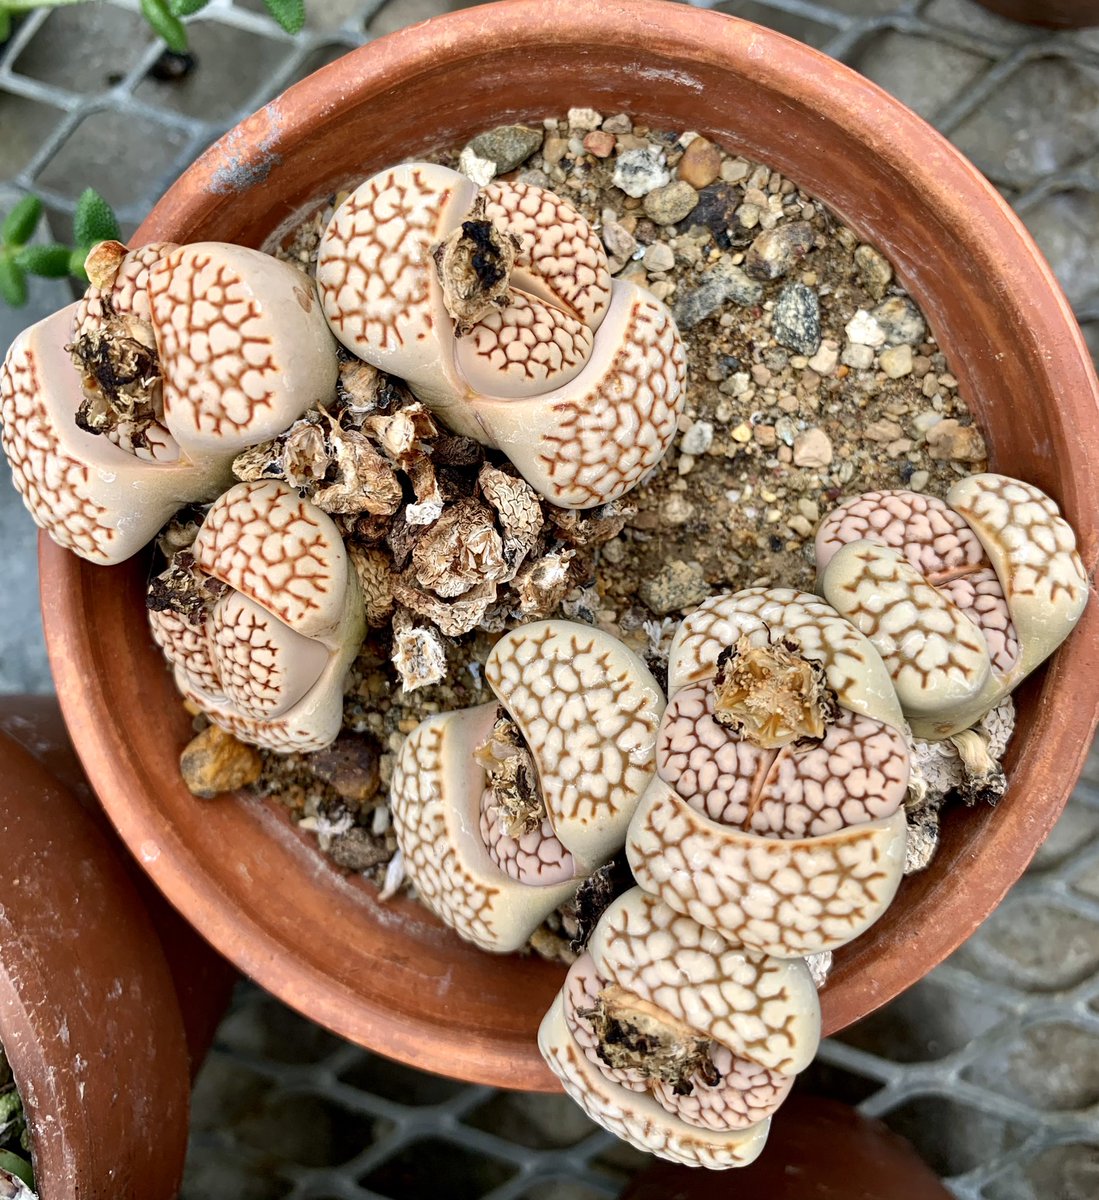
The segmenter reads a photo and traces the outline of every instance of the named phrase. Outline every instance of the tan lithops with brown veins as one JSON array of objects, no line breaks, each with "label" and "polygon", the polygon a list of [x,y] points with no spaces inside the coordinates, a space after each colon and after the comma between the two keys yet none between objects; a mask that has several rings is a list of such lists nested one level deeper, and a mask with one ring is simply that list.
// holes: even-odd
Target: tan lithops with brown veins
[{"label": "tan lithops with brown veins", "polygon": [[830,951],[859,935],[883,913],[898,887],[904,863],[905,823],[903,808],[911,768],[905,724],[884,663],[872,644],[819,598],[787,589],[753,589],[709,600],[683,622],[674,639],[669,658],[669,700],[657,745],[657,773],[631,823],[626,849],[638,883],[672,907],[740,944],[783,957]]},{"label": "tan lithops with brown veins", "polygon": [[247,742],[281,752],[318,750],[332,742],[341,728],[343,681],[366,629],[357,574],[350,566],[341,537],[331,518],[280,482],[240,483],[214,502],[192,547],[151,586],[150,621],[153,634],[174,669],[177,686],[217,724]]},{"label": "tan lithops with brown veins", "polygon": [[16,484],[34,518],[58,543],[97,563],[119,563],[143,547],[182,504],[211,499],[230,482],[232,458],[243,448],[278,434],[311,406],[332,397],[337,373],[335,347],[310,281],[294,268],[257,251],[215,242],[182,247],[160,242],[131,251],[117,243],[103,243],[88,256],[93,285],[82,300],[25,331],[14,342],[0,371],[0,416],[3,422],[3,447],[12,466]]},{"label": "tan lithops with brown veins", "polygon": [[558,507],[593,508],[620,497],[660,460],[670,444],[684,397],[686,359],[676,326],[666,308],[643,288],[611,279],[602,243],[576,209],[552,193],[526,184],[496,181],[480,191],[463,176],[439,165],[411,162],[367,179],[337,210],[321,242],[317,273],[318,288],[332,329],[345,346],[365,360],[403,379],[453,430],[505,451],[530,484]]},{"label": "tan lithops with brown veins", "polygon": [[642,662],[613,637],[598,630],[559,620],[526,625],[500,638],[486,662],[485,676],[500,702],[432,717],[420,724],[403,745],[391,785],[391,810],[409,876],[426,904],[462,936],[486,949],[505,952],[520,948],[547,915],[574,892],[578,882],[620,849],[630,817],[653,774],[656,735],[664,704],[660,689]]},{"label": "tan lithops with brown veins", "polygon": [[810,1063],[820,1039],[820,1014],[815,985],[804,962],[778,960],[740,948],[637,888],[618,898],[602,916],[590,940],[587,953],[576,962],[539,1032],[540,1049],[566,1089],[593,1119],[638,1148],[689,1165],[725,1168],[746,1165],[761,1151],[770,1116],[788,1095],[795,1074]]},{"label": "tan lithops with brown veins", "polygon": [[997,703],[1064,640],[1080,617],[1087,599],[1087,583],[1072,531],[1051,499],[1031,485],[990,473],[961,479],[943,500],[910,492],[872,492],[841,505],[824,520],[816,538],[820,587],[827,599],[878,646],[915,734],[929,739],[958,735]]}]

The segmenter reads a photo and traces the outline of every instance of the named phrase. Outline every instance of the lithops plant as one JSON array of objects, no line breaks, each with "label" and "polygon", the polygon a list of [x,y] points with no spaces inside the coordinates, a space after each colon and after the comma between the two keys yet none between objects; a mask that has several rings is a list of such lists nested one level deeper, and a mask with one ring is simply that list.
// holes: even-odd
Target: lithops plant
[{"label": "lithops plant", "polygon": [[317,270],[318,289],[332,330],[347,349],[400,378],[455,431],[503,450],[530,484],[556,506],[574,509],[592,508],[623,496],[660,460],[672,440],[684,399],[686,359],[675,323],[667,309],[645,289],[610,277],[603,245],[582,216],[555,194],[523,183],[495,181],[482,190],[458,172],[429,163],[409,163],[384,171],[363,183],[338,208],[321,241]]},{"label": "lithops plant", "polygon": [[118,243],[102,243],[89,254],[88,267],[93,283],[83,300],[34,325],[16,338],[0,371],[2,441],[17,487],[36,522],[58,543],[96,563],[117,564],[144,547],[177,509],[191,501],[211,499],[231,481],[231,459],[245,447],[277,435],[312,405],[329,400],[338,375],[335,348],[311,282],[295,268],[257,251],[217,242],[180,246],[159,242],[129,251]]},{"label": "lithops plant", "polygon": [[739,947],[636,887],[617,899],[602,916],[583,955],[573,967],[540,1028],[538,1045],[567,1091],[593,1119],[639,1149],[683,1164],[718,1169],[747,1165],[763,1150],[771,1115],[788,1094],[795,1074],[810,1064],[820,1039],[820,1015],[816,987],[803,960],[781,960]]},{"label": "lithops plant", "polygon": [[872,492],[840,505],[821,523],[816,542],[819,588],[828,601],[874,643],[884,660],[914,734],[931,740],[961,734],[997,704],[1066,639],[1083,612],[1089,588],[1072,530],[1052,500],[1033,485],[995,474],[978,474],[958,481],[944,499],[904,491]]},{"label": "lithops plant", "polygon": [[656,735],[664,705],[662,692],[641,660],[607,632],[564,621],[543,621],[520,627],[498,640],[486,663],[485,676],[499,702],[429,717],[404,741],[391,784],[391,811],[406,870],[424,902],[464,938],[489,951],[506,952],[521,948],[548,914],[573,895],[579,882],[620,849],[634,808],[653,775]]},{"label": "lithops plant", "polygon": [[910,770],[905,722],[886,668],[872,644],[818,597],[788,589],[755,589],[710,599],[683,621],[673,640],[669,661],[668,702],[657,744],[657,775],[638,807],[627,836],[627,855],[638,883],[671,907],[739,944],[782,958],[831,951],[856,937],[878,919],[893,898],[903,873],[905,842],[904,802]]},{"label": "lithops plant", "polygon": [[217,724],[245,742],[280,752],[319,750],[333,741],[341,728],[343,679],[361,644],[365,628],[362,598],[356,572],[351,568],[340,533],[331,518],[280,481],[238,483],[214,502],[189,549],[176,554],[168,570],[152,582],[149,601],[151,630],[173,668],[180,692]]}]

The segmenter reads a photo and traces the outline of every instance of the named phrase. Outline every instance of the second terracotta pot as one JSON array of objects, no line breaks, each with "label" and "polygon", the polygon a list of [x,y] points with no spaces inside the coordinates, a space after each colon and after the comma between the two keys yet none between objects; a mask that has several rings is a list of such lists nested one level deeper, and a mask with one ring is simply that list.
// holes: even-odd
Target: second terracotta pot
[{"label": "second terracotta pot", "polygon": [[[393,162],[455,145],[504,120],[539,120],[577,106],[630,114],[657,129],[696,130],[780,171],[823,200],[894,262],[898,276],[926,313],[991,447],[994,468],[1029,480],[1054,495],[1079,533],[1089,575],[1099,559],[1099,410],[1094,373],[1071,312],[1037,248],[993,188],[935,131],[876,86],[805,46],[747,23],[683,5],[638,0],[590,5],[564,0],[511,0],[442,17],[371,44],[307,79],[226,136],[170,190],[138,233],[138,241],[221,239],[258,245],[322,198]],[[562,977],[562,970],[533,959],[491,957],[463,944],[410,899],[379,904],[374,888],[339,874],[273,805],[246,798],[199,802],[182,786],[176,761],[191,726],[144,623],[144,562],[105,570],[42,543],[42,605],[51,661],[73,739],[99,795],[127,844],[168,897],[220,950],[280,998],[346,1037],[425,1069],[515,1088],[556,1088],[535,1047],[535,1029]],[[999,808],[951,814],[932,868],[906,881],[890,911],[866,935],[841,951],[822,999],[826,1028],[836,1030],[882,1004],[936,965],[988,915],[1023,869],[1064,805],[1082,763],[1099,706],[1099,605],[1092,604],[1072,639],[1020,695],[1020,720],[1009,763],[1011,786]]]}]

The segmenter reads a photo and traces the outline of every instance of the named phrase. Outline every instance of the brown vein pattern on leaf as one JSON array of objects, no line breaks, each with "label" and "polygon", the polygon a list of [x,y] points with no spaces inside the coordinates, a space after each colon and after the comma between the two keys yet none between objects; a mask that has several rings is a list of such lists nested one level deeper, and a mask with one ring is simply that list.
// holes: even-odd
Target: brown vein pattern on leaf
[{"label": "brown vein pattern on leaf", "polygon": [[617,499],[631,489],[660,460],[675,433],[678,416],[685,401],[686,355],[671,317],[663,307],[637,299],[624,330],[621,344],[604,376],[583,396],[574,400],[563,399],[554,404],[555,431],[545,435],[539,457],[548,474],[551,501],[566,507],[587,507]]},{"label": "brown vein pattern on leaf", "polygon": [[[451,197],[451,189],[432,189],[420,170],[412,170],[409,184],[402,184],[396,171],[379,174],[355,191],[338,210],[323,243],[317,269],[317,283],[330,325],[360,345],[389,352],[426,339],[434,328],[429,295],[432,273],[431,250],[440,235],[440,218]],[[354,242],[357,248],[353,256],[347,248]]]},{"label": "brown vein pattern on leaf", "polygon": [[163,377],[163,401],[166,421],[181,432],[184,422],[196,432],[221,436],[248,430],[259,411],[273,407],[273,392],[279,385],[284,368],[274,354],[269,320],[251,288],[233,269],[215,263],[212,255],[183,247],[157,262],[149,272],[148,288]]},{"label": "brown vein pattern on leaf", "polygon": [[103,524],[109,510],[92,500],[88,486],[93,469],[64,451],[53,418],[43,402],[39,368],[31,351],[17,338],[0,369],[0,440],[11,467],[14,483],[36,523],[59,544],[97,562],[109,562],[109,549],[117,534]]},{"label": "brown vein pattern on leaf", "polygon": [[457,854],[452,851],[443,792],[443,759],[446,728],[431,720],[422,722],[403,743],[394,771],[391,789],[391,810],[401,846],[410,848],[412,862],[407,871],[415,880],[421,898],[441,919],[487,951],[497,949],[493,908],[499,889],[480,883],[462,868]]},{"label": "brown vein pattern on leaf", "polygon": [[665,784],[659,781],[643,800],[630,830],[627,851],[638,885],[673,908],[732,941],[785,959],[835,948],[853,939],[877,919],[890,902],[900,881],[905,838],[896,836],[903,814],[824,837],[795,841],[766,839],[721,827],[690,807]]},{"label": "brown vein pattern on leaf", "polygon": [[610,820],[636,800],[651,778],[655,737],[661,713],[650,690],[638,688],[627,666],[616,665],[609,650],[597,648],[596,639],[573,633],[566,640],[549,625],[534,630],[517,629],[493,651],[486,666],[486,679],[522,731],[536,763],[553,765],[541,780],[547,810],[554,821],[575,820],[593,824]]}]

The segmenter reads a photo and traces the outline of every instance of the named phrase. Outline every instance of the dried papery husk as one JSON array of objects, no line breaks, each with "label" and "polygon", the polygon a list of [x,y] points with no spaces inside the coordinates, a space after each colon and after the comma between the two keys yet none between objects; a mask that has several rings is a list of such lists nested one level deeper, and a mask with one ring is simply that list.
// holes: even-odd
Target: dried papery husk
[{"label": "dried papery husk", "polygon": [[398,673],[404,692],[408,693],[439,682],[445,678],[447,669],[445,647],[437,631],[417,624],[408,610],[398,609],[392,623],[393,639],[392,662]]},{"label": "dried papery husk", "polygon": [[508,573],[501,537],[496,528],[492,512],[476,499],[461,500],[443,511],[442,517],[418,540],[412,552],[412,568],[417,584],[445,599],[459,597],[479,585],[500,583]]},{"label": "dried papery husk", "polygon": [[540,829],[547,815],[532,754],[516,724],[501,710],[488,738],[473,750],[473,759],[484,771],[488,791],[502,829],[507,836],[516,839]]},{"label": "dried papery husk", "polygon": [[840,712],[835,692],[829,687],[822,663],[801,655],[801,645],[796,637],[771,638],[766,646],[753,645],[750,636],[745,634],[719,655],[713,683],[715,719],[755,745],[765,749],[777,749],[803,739],[820,740]]},{"label": "dried papery husk", "polygon": [[518,612],[528,619],[548,617],[557,611],[571,586],[571,567],[576,554],[575,550],[569,549],[559,552],[546,554],[525,565],[516,575],[512,585],[518,600]]},{"label": "dried papery husk", "polygon": [[444,306],[455,322],[455,331],[459,337],[468,334],[476,324],[492,312],[508,306],[512,273],[520,240],[484,217],[484,201],[482,197],[473,207],[469,218],[443,240],[433,253],[442,289]]},{"label": "dried papery husk", "polygon": [[281,453],[282,476],[292,487],[311,489],[323,481],[332,463],[332,455],[326,433],[318,420],[304,420],[296,423],[282,440]]},{"label": "dried papery husk", "polygon": [[364,434],[354,430],[336,428],[332,430],[329,438],[337,479],[313,490],[312,500],[322,510],[332,514],[353,515],[363,512],[390,517],[401,505],[403,493],[400,483],[392,467]]},{"label": "dried papery husk", "polygon": [[356,547],[352,544],[349,548],[349,557],[358,577],[363,596],[365,617],[369,628],[381,628],[387,625],[395,607],[394,575],[389,557],[380,550]]}]

